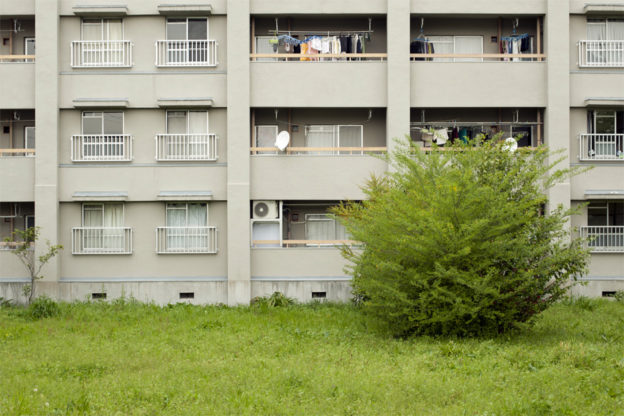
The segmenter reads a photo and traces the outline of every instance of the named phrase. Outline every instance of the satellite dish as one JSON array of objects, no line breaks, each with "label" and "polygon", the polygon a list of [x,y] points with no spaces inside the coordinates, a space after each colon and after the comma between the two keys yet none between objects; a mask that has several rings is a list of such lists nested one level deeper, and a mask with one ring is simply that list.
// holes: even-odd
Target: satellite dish
[{"label": "satellite dish", "polygon": [[505,139],[504,145],[502,146],[503,150],[507,150],[513,153],[517,150],[518,146],[517,141],[512,137],[508,137],[510,138]]},{"label": "satellite dish", "polygon": [[290,134],[286,131],[281,131],[277,136],[276,140],[274,145],[281,151],[284,151],[289,144],[290,138]]}]

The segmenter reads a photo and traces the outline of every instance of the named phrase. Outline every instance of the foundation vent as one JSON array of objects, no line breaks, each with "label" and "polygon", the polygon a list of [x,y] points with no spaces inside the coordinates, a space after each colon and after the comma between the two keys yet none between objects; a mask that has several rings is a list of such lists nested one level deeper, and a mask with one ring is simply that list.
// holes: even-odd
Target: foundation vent
[{"label": "foundation vent", "polygon": [[194,292],[180,292],[179,294],[179,298],[182,299],[194,299]]},{"label": "foundation vent", "polygon": [[107,294],[105,293],[99,292],[101,293],[93,293],[91,294],[91,298],[94,300],[102,300],[107,298]]},{"label": "foundation vent", "polygon": [[616,293],[615,291],[602,291],[602,297],[615,297]]},{"label": "foundation vent", "polygon": [[312,299],[326,299],[326,292],[312,292]]}]

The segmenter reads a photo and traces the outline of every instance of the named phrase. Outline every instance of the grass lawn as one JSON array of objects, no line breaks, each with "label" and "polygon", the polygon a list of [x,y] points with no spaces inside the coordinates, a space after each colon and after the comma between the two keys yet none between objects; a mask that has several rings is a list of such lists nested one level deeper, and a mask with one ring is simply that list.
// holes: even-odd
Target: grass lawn
[{"label": "grass lawn", "polygon": [[32,321],[18,308],[0,309],[0,414],[193,415],[221,414],[404,415],[624,415],[624,302],[580,300],[557,305],[538,319],[534,327],[509,336],[485,340],[417,338],[409,340],[391,339],[369,328],[356,309],[347,305],[314,305],[272,309],[201,307],[182,305],[162,308],[130,302],[63,304],[60,317]]}]

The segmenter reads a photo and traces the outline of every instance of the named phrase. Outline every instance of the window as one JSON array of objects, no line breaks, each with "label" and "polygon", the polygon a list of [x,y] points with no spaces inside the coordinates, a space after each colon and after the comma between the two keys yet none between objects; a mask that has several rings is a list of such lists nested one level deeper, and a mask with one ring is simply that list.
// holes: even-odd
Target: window
[{"label": "window", "polygon": [[167,111],[167,118],[166,122],[167,126],[167,134],[175,134],[204,135],[208,133],[208,111]]},{"label": "window", "polygon": [[166,250],[183,252],[190,251],[200,251],[209,249],[208,211],[206,203],[167,203],[166,208]]},{"label": "window", "polygon": [[587,26],[587,39],[590,40],[602,41],[619,40],[624,40],[624,19],[588,19]]},{"label": "window", "polygon": [[116,158],[123,158],[125,154],[125,139],[123,134],[124,128],[124,112],[82,112],[82,143],[81,154],[85,160],[92,160]]},{"label": "window", "polygon": [[[24,142],[26,150],[27,149],[35,149],[35,127],[33,126],[28,126],[24,128],[24,138],[25,142]],[[26,155],[33,156],[34,156],[33,152]]]},{"label": "window", "polygon": [[624,226],[624,202],[591,202],[588,207],[588,226]]},{"label": "window", "polygon": [[83,42],[80,51],[80,57],[82,65],[87,66],[98,66],[102,65],[107,66],[120,65],[124,65],[124,52],[123,37],[123,25],[121,19],[82,19],[82,25],[81,38]]},{"label": "window", "polygon": [[[276,48],[274,48],[274,44],[270,41],[276,39],[275,36],[256,36],[255,43],[256,41],[256,53],[263,54],[276,54],[277,52]],[[256,61],[277,61],[277,58],[257,58]]]},{"label": "window", "polygon": [[167,55],[169,63],[204,62],[208,62],[208,20],[205,18],[168,18],[166,25],[167,47]]},{"label": "window", "polygon": [[[323,241],[344,240],[348,239],[345,227],[332,216],[328,214],[305,214],[305,232],[306,240],[318,240]],[[326,245],[334,245],[329,243]],[[320,245],[318,244],[310,244],[313,245]]]},{"label": "window", "polygon": [[[255,127],[255,146],[263,148],[271,148],[275,147],[275,143],[278,133],[278,125],[259,125]],[[259,154],[269,154],[274,153],[271,151],[267,151],[263,152],[256,152]]]},{"label": "window", "polygon": [[606,64],[610,66],[614,64],[620,64],[624,59],[624,47],[620,41],[624,41],[624,20],[620,19],[589,19],[587,23],[587,38],[590,42],[587,43],[587,61],[595,65],[598,64]]},{"label": "window", "polygon": [[26,215],[24,218],[24,225],[25,229],[35,227],[35,219],[34,215]]},{"label": "window", "polygon": [[82,206],[82,249],[85,251],[92,251],[103,252],[101,251],[115,252],[124,251],[125,246],[124,215],[124,206],[120,203],[89,203]]},{"label": "window", "polygon": [[[355,147],[360,148],[363,146],[363,125],[308,125],[305,131],[305,147],[320,148],[336,148],[345,147],[351,148]],[[321,150],[313,154],[345,154],[354,153],[351,150],[345,151]]]},{"label": "window", "polygon": [[624,140],[622,136],[624,133],[624,111],[606,110],[593,110],[588,112],[587,122],[588,122],[587,131],[590,133],[587,144],[590,158],[602,159],[607,158],[621,157],[624,153],[624,148],[623,146]]},{"label": "window", "polygon": [[[25,37],[24,40],[24,54],[27,55],[34,55],[36,54],[35,49],[35,38],[33,37]],[[26,62],[32,62],[35,60],[31,59],[27,59]]]},{"label": "window", "polygon": [[[434,45],[434,50],[436,54],[483,54],[483,36],[428,36],[428,38]],[[433,61],[446,62],[479,62],[483,61],[483,58],[432,58]]]}]

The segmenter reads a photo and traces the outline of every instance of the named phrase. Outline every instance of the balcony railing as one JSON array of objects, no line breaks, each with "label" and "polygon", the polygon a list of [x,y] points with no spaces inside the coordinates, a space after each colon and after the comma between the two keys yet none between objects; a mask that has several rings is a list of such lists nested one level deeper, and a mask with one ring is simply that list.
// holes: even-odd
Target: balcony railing
[{"label": "balcony railing", "polygon": [[214,40],[160,40],[155,43],[156,51],[156,61],[155,63],[157,67],[189,67],[200,66],[204,67],[217,65],[217,42]]},{"label": "balcony railing", "polygon": [[132,254],[132,229],[128,227],[76,227],[72,229],[72,254],[82,255]]},{"label": "balcony railing", "polygon": [[100,161],[107,161],[124,162],[133,160],[132,147],[133,136],[126,134],[119,134],[117,135],[73,135],[71,141],[71,160],[75,162]]},{"label": "balcony railing", "polygon": [[529,53],[511,54],[491,53],[471,54],[449,53],[435,53],[431,54],[419,53],[417,54],[410,54],[410,59],[413,61],[446,62],[484,62],[488,61],[497,62],[503,61],[508,62],[544,61],[547,55],[540,53]]},{"label": "balcony railing", "polygon": [[[7,251],[14,250],[23,244],[23,242],[7,241],[0,241],[0,251]],[[28,250],[34,250],[34,243],[30,242]]]},{"label": "balcony railing", "polygon": [[310,54],[280,53],[250,53],[250,61],[274,62],[281,61],[325,62],[366,61],[382,61],[387,60],[387,53],[346,53],[334,54],[330,53]]},{"label": "balcony railing", "polygon": [[156,230],[156,251],[160,254],[216,254],[218,250],[217,243],[217,228],[213,226],[206,226],[202,227],[158,227]]},{"label": "balcony railing", "polygon": [[132,52],[132,43],[127,40],[120,40],[116,41],[73,41],[71,44],[71,66],[74,68],[88,68],[111,67],[130,67],[133,65]]},{"label": "balcony railing", "polygon": [[35,154],[35,149],[0,149],[0,157],[24,156],[34,156]]},{"label": "balcony railing", "polygon": [[595,253],[624,253],[624,226],[585,226],[581,228],[581,238],[589,238],[588,247]]},{"label": "balcony railing", "polygon": [[35,61],[35,55],[0,55],[0,63],[10,63],[31,62],[31,63]]},{"label": "balcony railing", "polygon": [[156,160],[161,161],[214,161],[218,159],[217,135],[213,134],[160,134],[155,137],[156,143]]},{"label": "balcony railing", "polygon": [[387,147],[287,147],[282,153],[277,147],[250,147],[251,154],[268,154],[273,155],[277,154],[296,155],[354,155],[377,154],[385,153],[387,151]]},{"label": "balcony railing", "polygon": [[619,160],[624,162],[624,134],[580,134],[579,138],[580,160],[585,161],[608,161]]},{"label": "balcony railing", "polygon": [[324,247],[339,247],[345,245],[349,246],[360,245],[363,243],[353,240],[252,240],[252,247],[317,247],[317,248]]},{"label": "balcony railing", "polygon": [[624,40],[583,40],[578,43],[579,62],[578,63],[579,67],[610,67],[615,68],[620,67],[624,67]]}]

